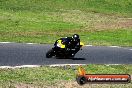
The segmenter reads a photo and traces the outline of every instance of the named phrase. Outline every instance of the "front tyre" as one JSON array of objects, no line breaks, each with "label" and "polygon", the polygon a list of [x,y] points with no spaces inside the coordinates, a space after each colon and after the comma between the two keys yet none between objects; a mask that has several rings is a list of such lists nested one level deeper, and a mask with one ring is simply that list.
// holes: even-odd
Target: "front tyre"
[{"label": "front tyre", "polygon": [[51,58],[53,55],[53,50],[51,48],[46,54],[46,58]]}]

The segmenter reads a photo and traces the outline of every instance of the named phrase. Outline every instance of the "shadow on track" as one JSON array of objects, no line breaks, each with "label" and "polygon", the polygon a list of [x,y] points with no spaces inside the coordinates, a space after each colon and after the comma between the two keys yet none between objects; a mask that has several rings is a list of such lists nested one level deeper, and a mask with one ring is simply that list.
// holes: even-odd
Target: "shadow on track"
[{"label": "shadow on track", "polygon": [[84,58],[72,58],[72,60],[87,60]]},{"label": "shadow on track", "polygon": [[87,60],[84,58],[57,58],[53,57],[56,59],[66,59],[77,60]]}]

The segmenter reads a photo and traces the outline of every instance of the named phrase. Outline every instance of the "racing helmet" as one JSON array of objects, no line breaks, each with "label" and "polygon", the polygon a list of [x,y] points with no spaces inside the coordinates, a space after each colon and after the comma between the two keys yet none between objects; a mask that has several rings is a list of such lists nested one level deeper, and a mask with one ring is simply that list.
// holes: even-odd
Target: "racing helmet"
[{"label": "racing helmet", "polygon": [[72,38],[75,40],[78,40],[79,39],[79,35],[78,34],[74,34]]}]

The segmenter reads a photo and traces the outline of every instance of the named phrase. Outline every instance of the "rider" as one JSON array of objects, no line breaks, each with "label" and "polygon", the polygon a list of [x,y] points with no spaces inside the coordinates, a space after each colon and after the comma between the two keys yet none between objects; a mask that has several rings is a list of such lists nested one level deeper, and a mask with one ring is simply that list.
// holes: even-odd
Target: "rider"
[{"label": "rider", "polygon": [[71,37],[67,37],[58,39],[55,43],[55,45],[54,43],[55,48],[64,49],[68,50],[70,48],[77,48],[80,44],[80,39],[78,34],[75,34]]}]

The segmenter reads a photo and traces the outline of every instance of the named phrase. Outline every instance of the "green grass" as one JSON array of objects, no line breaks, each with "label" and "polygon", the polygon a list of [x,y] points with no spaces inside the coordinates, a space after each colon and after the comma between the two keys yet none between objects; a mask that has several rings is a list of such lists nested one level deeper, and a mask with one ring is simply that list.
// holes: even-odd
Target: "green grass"
[{"label": "green grass", "polygon": [[[11,85],[9,84],[15,85],[19,83],[27,84],[37,86],[54,86],[52,85],[59,86],[63,86],[58,84],[61,80],[62,83],[66,81],[67,82],[73,81],[74,82],[76,75],[78,67],[79,66],[72,67],[66,66],[68,67],[50,67],[42,66],[44,67],[34,68],[24,68],[18,69],[20,68],[14,69],[0,69],[0,86],[6,86],[7,84]],[[110,66],[105,65],[101,65],[89,64],[90,65],[83,66],[83,67],[89,75],[90,74],[130,74],[131,76],[132,72],[132,65],[108,65]],[[132,85],[132,84],[129,84],[129,86]],[[128,85],[127,83],[126,85]]]},{"label": "green grass", "polygon": [[28,42],[37,43],[54,43],[57,38],[63,37],[70,36],[75,33],[78,33],[85,44],[100,45],[111,45],[128,46],[132,46],[132,39],[131,34],[132,36],[132,20],[127,18],[132,18],[132,4],[131,0],[77,0],[25,0],[0,0],[0,41],[3,42],[13,42],[24,43]]},{"label": "green grass", "polygon": [[121,14],[126,14],[132,16],[132,9],[131,11],[132,4],[131,0],[121,0],[123,1],[117,0],[71,0],[73,1],[69,0],[27,0],[29,1],[25,0],[1,0],[1,5],[0,7],[5,10],[22,11],[33,11],[31,12],[38,11],[36,12],[41,11],[59,11],[64,9],[67,10],[75,10],[90,11],[109,14],[113,13],[117,14],[116,13],[123,15]]},{"label": "green grass", "polygon": [[[107,46],[112,45],[115,46],[113,45],[126,46],[132,46],[132,38],[131,34],[132,36],[132,31],[130,30],[126,30],[128,29],[124,30],[120,29],[121,30],[107,31],[106,30],[104,31],[90,32],[88,32],[81,35],[83,35],[82,38],[83,41],[89,43],[87,44],[100,45],[109,45]],[[84,40],[86,39],[89,41]]]}]

